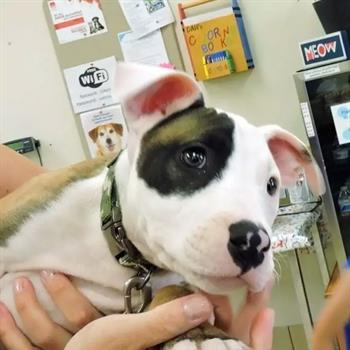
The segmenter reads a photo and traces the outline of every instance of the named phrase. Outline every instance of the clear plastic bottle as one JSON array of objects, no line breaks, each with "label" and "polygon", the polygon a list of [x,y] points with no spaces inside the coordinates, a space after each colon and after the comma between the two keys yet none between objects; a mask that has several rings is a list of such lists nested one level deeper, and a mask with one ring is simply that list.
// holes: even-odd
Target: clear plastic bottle
[{"label": "clear plastic bottle", "polygon": [[304,172],[299,173],[299,178],[296,183],[295,186],[288,188],[288,192],[290,200],[290,202],[294,204],[299,203],[307,202],[310,201],[310,193]]},{"label": "clear plastic bottle", "polygon": [[340,189],[338,200],[339,207],[342,215],[350,215],[350,188],[347,186],[342,186]]}]

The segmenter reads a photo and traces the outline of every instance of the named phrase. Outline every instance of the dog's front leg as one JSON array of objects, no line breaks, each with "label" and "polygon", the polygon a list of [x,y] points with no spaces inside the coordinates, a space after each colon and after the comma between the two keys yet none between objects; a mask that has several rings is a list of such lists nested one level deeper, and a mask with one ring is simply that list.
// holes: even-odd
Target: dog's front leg
[{"label": "dog's front leg", "polygon": [[[197,327],[154,348],[154,350],[231,350],[248,350],[251,349],[240,341],[234,339],[218,328],[212,325],[208,322],[206,322]],[[154,308],[159,305],[184,296],[191,294],[192,292],[187,286],[172,285],[159,290],[150,304],[149,309]]]}]

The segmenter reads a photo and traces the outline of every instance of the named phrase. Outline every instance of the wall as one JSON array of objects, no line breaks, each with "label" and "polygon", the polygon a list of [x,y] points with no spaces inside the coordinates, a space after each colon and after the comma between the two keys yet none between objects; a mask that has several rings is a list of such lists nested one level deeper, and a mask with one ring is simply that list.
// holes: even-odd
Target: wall
[{"label": "wall", "polygon": [[[3,17],[0,22],[1,41],[0,46],[1,54],[0,75],[2,81],[5,85],[4,92],[0,94],[0,142],[27,136],[34,136],[42,141],[42,155],[45,166],[52,168],[60,167],[81,160],[85,158],[68,98],[48,30],[40,0],[24,1],[6,0],[0,2],[0,12]],[[30,155],[34,160],[36,155]]]}]

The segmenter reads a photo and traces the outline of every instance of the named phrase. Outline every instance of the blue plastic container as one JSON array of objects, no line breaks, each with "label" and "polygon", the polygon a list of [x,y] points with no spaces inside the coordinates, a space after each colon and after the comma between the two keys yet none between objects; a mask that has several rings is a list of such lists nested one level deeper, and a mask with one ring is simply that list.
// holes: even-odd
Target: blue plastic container
[{"label": "blue plastic container", "polygon": [[[344,333],[345,331],[346,346],[347,350],[350,350],[350,320],[349,323],[345,326]],[[350,259],[347,261],[346,268],[350,269]]]}]

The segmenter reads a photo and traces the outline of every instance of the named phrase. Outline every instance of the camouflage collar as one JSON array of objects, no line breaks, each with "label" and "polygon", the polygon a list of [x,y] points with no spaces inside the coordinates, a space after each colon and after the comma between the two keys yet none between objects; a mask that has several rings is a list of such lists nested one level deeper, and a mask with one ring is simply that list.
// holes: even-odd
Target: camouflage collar
[{"label": "camouflage collar", "polygon": [[[125,313],[141,312],[151,299],[150,287],[147,285],[152,273],[156,268],[153,264],[144,259],[142,255],[128,238],[122,223],[122,216],[117,187],[115,179],[115,165],[119,157],[119,154],[108,166],[108,171],[104,182],[100,207],[101,227],[110,250],[112,254],[122,266],[134,269],[137,272],[135,276],[126,281],[124,290],[125,308]],[[143,298],[141,305],[135,309],[132,304],[131,299],[131,294],[133,289],[140,290]]]}]

